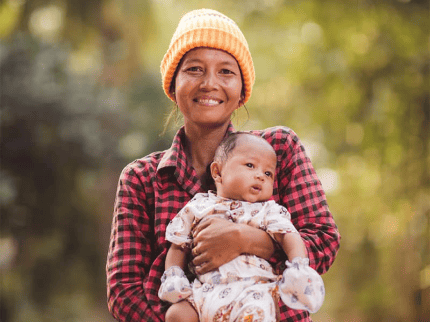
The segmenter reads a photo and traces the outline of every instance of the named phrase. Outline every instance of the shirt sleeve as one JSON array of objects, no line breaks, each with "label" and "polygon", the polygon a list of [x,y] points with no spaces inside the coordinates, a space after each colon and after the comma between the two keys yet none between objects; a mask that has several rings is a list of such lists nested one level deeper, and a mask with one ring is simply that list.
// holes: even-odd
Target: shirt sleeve
[{"label": "shirt sleeve", "polygon": [[292,223],[290,219],[290,214],[286,208],[280,205],[275,203],[274,201],[270,201],[270,206],[265,217],[265,223],[266,231],[275,241],[275,234],[298,233],[298,232]]},{"label": "shirt sleeve", "polygon": [[119,321],[160,321],[151,308],[151,300],[144,291],[144,282],[151,283],[151,278],[148,273],[151,264],[152,244],[151,240],[153,235],[151,229],[151,223],[145,201],[148,196],[141,181],[131,166],[127,166],[122,172],[119,180],[115,202],[111,234],[106,267],[107,277],[108,308],[112,315]]},{"label": "shirt sleeve", "polygon": [[166,232],[166,240],[180,246],[188,246],[192,243],[191,232],[195,216],[195,209],[190,201],[172,220],[167,227]]},{"label": "shirt sleeve", "polygon": [[303,146],[293,132],[290,142],[286,141],[283,149],[284,155],[281,159],[281,169],[279,187],[279,191],[280,203],[286,207],[291,214],[291,221],[299,232],[303,239],[307,249],[310,262],[310,266],[321,274],[325,273],[329,268],[335,259],[339,246],[340,236],[336,225],[327,204],[327,200],[320,181]]}]

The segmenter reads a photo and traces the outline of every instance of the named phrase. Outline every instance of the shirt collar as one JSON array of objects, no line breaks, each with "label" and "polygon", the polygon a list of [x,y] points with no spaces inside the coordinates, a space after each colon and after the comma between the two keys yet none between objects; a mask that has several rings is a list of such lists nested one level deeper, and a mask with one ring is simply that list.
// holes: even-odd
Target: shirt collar
[{"label": "shirt collar", "polygon": [[[178,160],[186,160],[186,156],[184,148],[185,136],[185,130],[183,125],[177,132],[173,140],[171,147],[167,150],[165,152],[157,168],[157,173],[161,169],[169,167],[178,167]],[[230,122],[226,132],[226,135],[231,133],[235,131],[232,123]]]}]

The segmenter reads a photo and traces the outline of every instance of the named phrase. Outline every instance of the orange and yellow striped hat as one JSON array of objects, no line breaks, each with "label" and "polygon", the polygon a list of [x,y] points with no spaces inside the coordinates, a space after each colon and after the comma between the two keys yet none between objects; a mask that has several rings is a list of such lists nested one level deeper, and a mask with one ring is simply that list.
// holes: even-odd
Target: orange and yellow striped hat
[{"label": "orange and yellow striped hat", "polygon": [[169,98],[174,101],[174,97],[170,91],[171,84],[177,68],[182,58],[189,50],[199,47],[206,47],[224,50],[233,56],[237,61],[241,69],[244,85],[244,90],[245,94],[244,103],[246,103],[250,97],[255,79],[255,73],[252,59],[246,39],[237,25],[233,20],[215,10],[207,9],[200,9],[189,12],[182,17],[172,38],[168,49],[161,63],[161,71],[164,91]]}]

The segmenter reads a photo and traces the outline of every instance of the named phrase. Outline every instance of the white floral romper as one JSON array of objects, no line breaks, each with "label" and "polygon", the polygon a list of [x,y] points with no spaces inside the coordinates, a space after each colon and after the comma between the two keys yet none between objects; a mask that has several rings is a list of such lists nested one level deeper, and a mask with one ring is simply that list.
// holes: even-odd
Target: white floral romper
[{"label": "white floral romper", "polygon": [[[271,266],[267,261],[252,255],[242,255],[220,267],[216,270],[197,277],[192,285],[193,293],[188,299],[198,312],[200,321],[276,321],[278,306],[278,289],[277,282],[282,276],[275,275]],[[166,239],[171,242],[184,247],[190,247],[192,243],[192,228],[201,221],[214,216],[225,218],[237,223],[244,223],[262,229],[274,238],[274,233],[298,233],[291,222],[289,211],[272,200],[264,202],[253,203],[221,198],[211,191],[207,193],[199,193],[181,210],[168,226],[166,232]]]}]

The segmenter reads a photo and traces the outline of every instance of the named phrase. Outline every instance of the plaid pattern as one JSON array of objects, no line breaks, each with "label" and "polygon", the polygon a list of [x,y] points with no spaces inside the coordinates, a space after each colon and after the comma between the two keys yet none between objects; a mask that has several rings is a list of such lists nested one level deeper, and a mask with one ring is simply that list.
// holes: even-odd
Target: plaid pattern
[{"label": "plaid pattern", "polygon": [[[164,261],[169,244],[165,239],[165,233],[168,223],[197,192],[204,192],[194,170],[187,161],[182,144],[184,137],[184,129],[180,128],[170,149],[162,152],[155,152],[126,166],[120,176],[115,204],[111,235],[106,269],[107,273],[108,307],[115,318],[119,321],[141,322],[164,321],[165,312],[170,304],[160,301],[157,295],[161,277],[164,271]],[[300,233],[307,247],[311,267],[321,274],[327,271],[334,260],[339,246],[340,235],[328,208],[325,195],[311,163],[295,133],[286,127],[274,127],[264,130],[252,132],[265,138],[274,148],[277,154],[278,164],[273,199],[287,208],[291,214],[291,220]],[[307,311],[291,310],[280,301],[280,321],[311,321]],[[282,274],[286,257],[280,246],[270,261],[274,265],[276,273]],[[216,190],[213,182],[208,189]],[[228,132],[234,131],[231,123]]]}]

